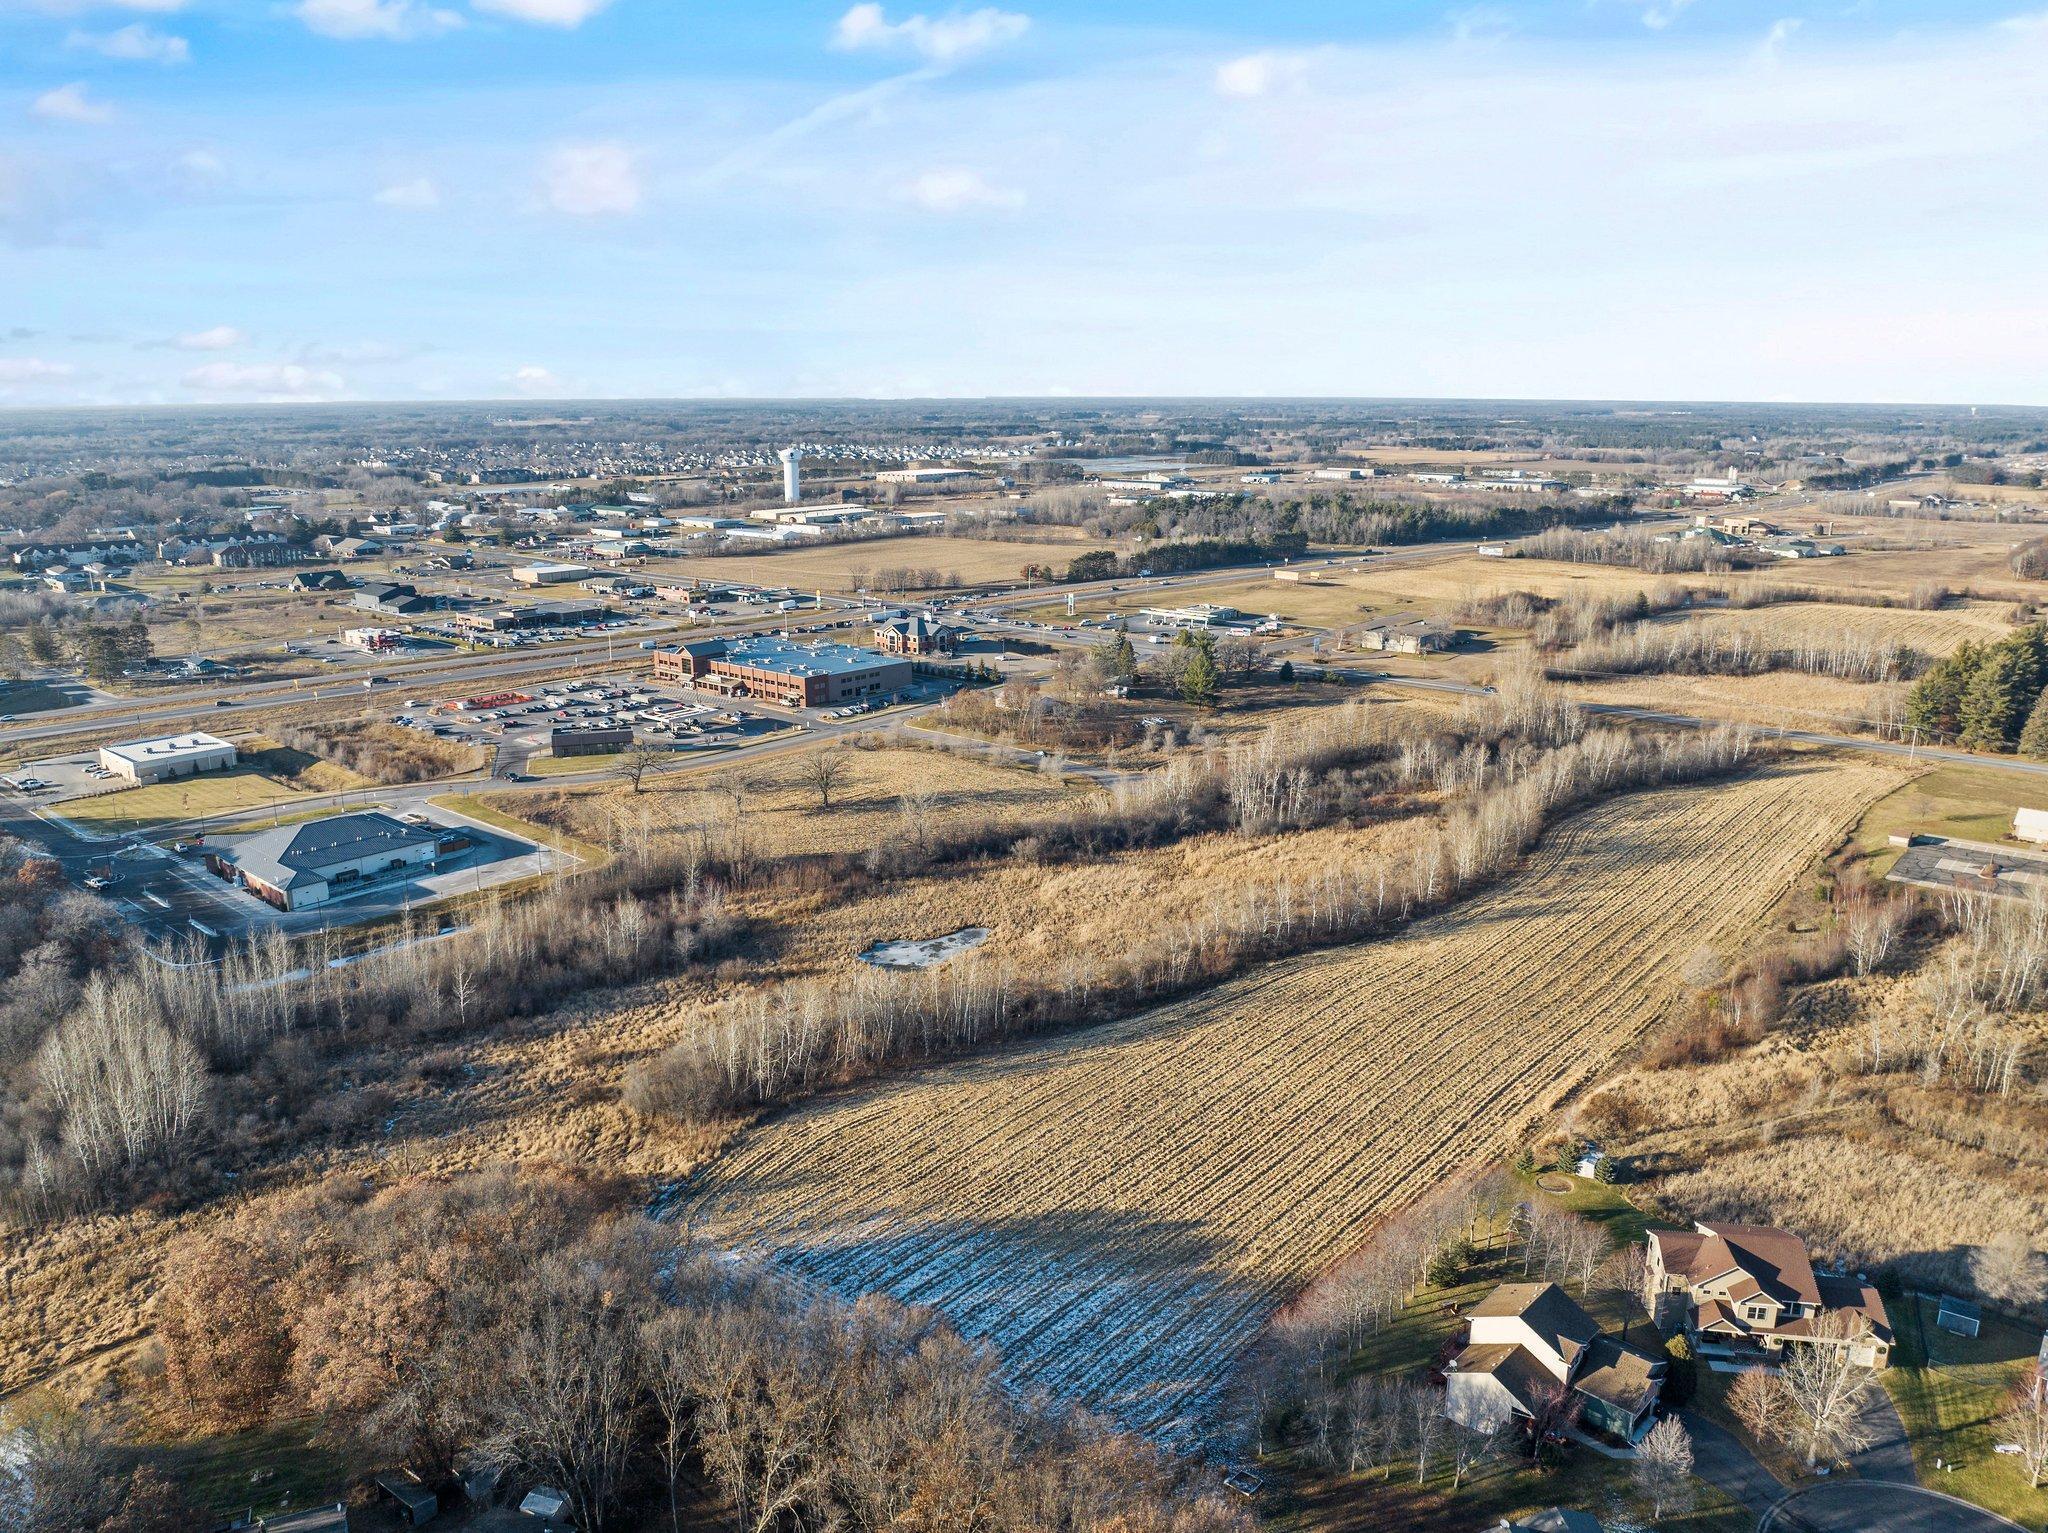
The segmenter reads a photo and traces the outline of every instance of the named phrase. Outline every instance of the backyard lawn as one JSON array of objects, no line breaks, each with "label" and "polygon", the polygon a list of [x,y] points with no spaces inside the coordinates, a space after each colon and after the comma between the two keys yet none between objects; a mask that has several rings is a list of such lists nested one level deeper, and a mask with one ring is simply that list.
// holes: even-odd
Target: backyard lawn
[{"label": "backyard lawn", "polygon": [[[1489,1463],[1454,1491],[1447,1462],[1417,1484],[1413,1459],[1387,1474],[1348,1475],[1302,1467],[1291,1453],[1276,1455],[1260,1467],[1272,1480],[1260,1501],[1266,1525],[1292,1533],[1410,1533],[1490,1528],[1502,1519],[1558,1505],[1588,1509],[1609,1525],[1647,1523],[1632,1494],[1629,1466],[1578,1448],[1558,1467],[1538,1467],[1516,1456]],[[1433,1367],[1462,1324],[1459,1315],[1502,1283],[1526,1281],[1519,1256],[1496,1234],[1457,1284],[1419,1289],[1395,1321],[1365,1340],[1343,1363],[1344,1374],[1405,1375]],[[1552,1195],[1523,1180],[1529,1194],[1606,1225],[1617,1244],[1638,1240],[1651,1219],[1617,1188],[1573,1177],[1571,1191]],[[1756,1519],[1729,1498],[1695,1480],[1696,1504],[1689,1512],[1667,1512],[1655,1526],[1673,1533],[1749,1533]],[[1631,1318],[1621,1300],[1609,1293],[1576,1295],[1600,1325],[1618,1333]],[[1629,1325],[1629,1340],[1654,1351],[1658,1339],[1639,1317]]]},{"label": "backyard lawn", "polygon": [[2041,1342],[2040,1332],[1986,1314],[1979,1338],[1966,1338],[1936,1328],[1934,1301],[1886,1296],[1898,1333],[1893,1366],[1881,1375],[1905,1423],[1919,1474],[1924,1483],[2035,1528],[2048,1521],[2048,1490],[2030,1490],[2017,1458],[1994,1453],[1999,1434],[1994,1424],[2014,1386],[2024,1378]]}]

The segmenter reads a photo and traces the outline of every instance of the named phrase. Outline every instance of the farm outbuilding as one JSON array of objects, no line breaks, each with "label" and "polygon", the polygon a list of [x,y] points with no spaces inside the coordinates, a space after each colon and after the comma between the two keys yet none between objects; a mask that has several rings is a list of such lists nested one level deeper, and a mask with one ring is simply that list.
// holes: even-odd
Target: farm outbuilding
[{"label": "farm outbuilding", "polygon": [[1981,1308],[1974,1303],[1948,1295],[1941,1295],[1938,1304],[1936,1322],[1938,1328],[1965,1337],[1975,1338],[1980,1332],[1982,1320]]}]

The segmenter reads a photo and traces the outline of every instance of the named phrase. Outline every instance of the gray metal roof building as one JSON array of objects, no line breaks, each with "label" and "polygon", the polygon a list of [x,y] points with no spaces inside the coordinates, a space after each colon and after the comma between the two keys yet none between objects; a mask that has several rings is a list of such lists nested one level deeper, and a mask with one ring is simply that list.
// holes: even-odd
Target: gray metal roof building
[{"label": "gray metal roof building", "polygon": [[326,902],[380,876],[431,865],[437,857],[443,832],[436,827],[411,825],[379,812],[341,815],[261,832],[209,853],[209,863],[221,876],[230,878],[281,909],[295,910]]}]

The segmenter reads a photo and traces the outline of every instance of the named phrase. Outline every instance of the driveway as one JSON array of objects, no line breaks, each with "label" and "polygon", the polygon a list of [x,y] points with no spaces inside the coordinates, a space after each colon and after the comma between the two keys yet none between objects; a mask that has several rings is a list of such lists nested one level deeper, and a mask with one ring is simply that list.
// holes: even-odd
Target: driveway
[{"label": "driveway", "polygon": [[1903,1422],[1889,1393],[1881,1385],[1870,1389],[1860,1414],[1861,1422],[1871,1441],[1867,1446],[1850,1455],[1850,1460],[1858,1475],[1866,1479],[1912,1485],[1920,1483]]},{"label": "driveway", "polygon": [[1791,1494],[1766,1513],[1759,1525],[1759,1533],[2006,1533],[2026,1533],[2019,1524],[1947,1496],[1915,1486],[1879,1483],[1860,1478],[1828,1481]]},{"label": "driveway", "polygon": [[1784,1488],[1730,1432],[1694,1411],[1680,1412],[1681,1421],[1692,1440],[1695,1476],[1733,1499],[1761,1517],[1786,1494]]}]

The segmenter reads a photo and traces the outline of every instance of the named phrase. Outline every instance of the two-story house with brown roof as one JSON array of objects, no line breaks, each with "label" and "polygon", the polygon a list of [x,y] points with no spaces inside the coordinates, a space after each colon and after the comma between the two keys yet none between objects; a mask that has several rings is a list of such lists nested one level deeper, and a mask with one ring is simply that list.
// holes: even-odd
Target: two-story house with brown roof
[{"label": "two-story house with brown roof", "polygon": [[[1787,1345],[1847,1345],[1858,1362],[1876,1368],[1887,1367],[1893,1335],[1881,1297],[1867,1281],[1846,1274],[1816,1273],[1800,1236],[1772,1227],[1700,1221],[1691,1231],[1650,1230],[1646,1282],[1650,1308],[1668,1330],[1681,1326],[1707,1348],[1731,1355],[1753,1354],[1762,1362],[1782,1357]],[[1831,1335],[1830,1316],[1842,1316],[1844,1336]]]}]

